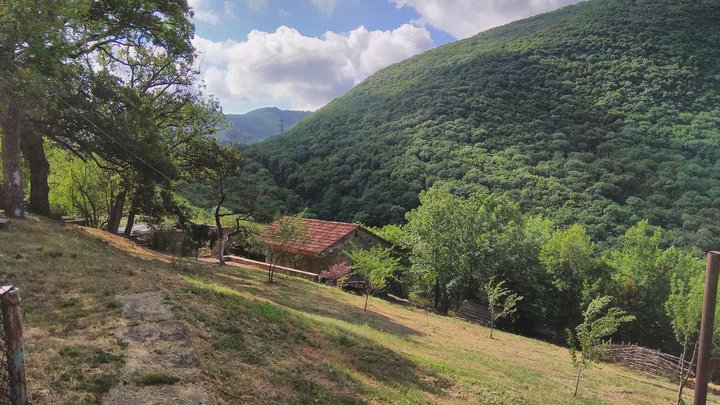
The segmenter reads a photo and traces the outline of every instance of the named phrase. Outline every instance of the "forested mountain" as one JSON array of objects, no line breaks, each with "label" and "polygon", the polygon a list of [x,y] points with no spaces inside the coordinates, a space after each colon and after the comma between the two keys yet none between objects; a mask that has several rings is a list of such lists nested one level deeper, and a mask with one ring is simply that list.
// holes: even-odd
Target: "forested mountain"
[{"label": "forested mountain", "polygon": [[270,171],[278,185],[293,190],[316,216],[375,225],[404,221],[404,213],[418,205],[418,193],[439,181],[483,186],[493,191],[507,192],[524,210],[554,219],[559,226],[580,221],[598,241],[612,238],[642,218],[666,228],[669,242],[706,249],[715,246],[720,229],[720,1],[593,0],[516,22],[431,50],[382,70],[284,133],[250,148],[256,159]]},{"label": "forested mountain", "polygon": [[273,135],[279,134],[309,114],[309,111],[281,110],[275,107],[268,107],[254,110],[244,114],[225,114],[225,118],[230,122],[230,127],[216,134],[217,139],[223,144],[230,144],[234,143],[243,144],[249,144],[257,142]]}]

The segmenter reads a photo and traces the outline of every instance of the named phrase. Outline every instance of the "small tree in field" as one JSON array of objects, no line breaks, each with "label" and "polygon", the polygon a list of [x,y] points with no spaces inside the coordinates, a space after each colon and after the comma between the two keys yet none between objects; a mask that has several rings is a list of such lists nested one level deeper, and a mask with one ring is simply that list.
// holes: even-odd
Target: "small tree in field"
[{"label": "small tree in field", "polygon": [[576,327],[574,335],[570,329],[567,330],[568,340],[573,367],[577,370],[576,382],[573,396],[577,396],[582,371],[587,369],[601,360],[606,346],[603,339],[615,333],[622,324],[634,320],[635,316],[626,314],[626,312],[616,307],[609,308],[603,316],[605,309],[611,301],[611,296],[594,298],[583,313],[584,321]]},{"label": "small tree in field", "polygon": [[367,250],[354,248],[348,255],[353,262],[352,268],[356,274],[362,277],[365,281],[365,286],[364,290],[365,298],[365,302],[364,311],[367,311],[369,295],[386,287],[388,281],[399,264],[399,259],[395,258],[391,256],[392,250],[389,248],[384,248],[377,246]]},{"label": "small tree in field", "polygon": [[689,379],[692,367],[685,368],[688,348],[693,348],[690,361],[691,366],[695,359],[697,342],[700,326],[703,296],[704,262],[691,254],[682,252],[674,248],[670,248],[663,255],[663,260],[670,263],[673,269],[670,280],[670,293],[665,304],[666,313],[670,319],[676,339],[682,346],[682,353],[680,357],[678,368],[679,377],[676,404],[680,405],[683,401],[682,396],[684,387]]},{"label": "small tree in field", "polygon": [[289,257],[293,254],[287,251],[292,244],[301,242],[307,239],[307,228],[305,224],[302,220],[302,213],[295,216],[290,216],[282,217],[266,228],[262,238],[266,248],[270,266],[268,269],[268,283],[274,282],[274,275],[278,262],[283,258]]},{"label": "small tree in field", "polygon": [[[499,319],[514,314],[517,310],[517,303],[524,298],[512,292],[503,286],[505,282],[503,281],[496,283],[494,277],[482,286],[482,291],[487,298],[488,302],[488,307],[491,316],[490,329],[490,337],[492,340],[495,323]],[[496,312],[496,307],[503,307],[500,312]]]}]

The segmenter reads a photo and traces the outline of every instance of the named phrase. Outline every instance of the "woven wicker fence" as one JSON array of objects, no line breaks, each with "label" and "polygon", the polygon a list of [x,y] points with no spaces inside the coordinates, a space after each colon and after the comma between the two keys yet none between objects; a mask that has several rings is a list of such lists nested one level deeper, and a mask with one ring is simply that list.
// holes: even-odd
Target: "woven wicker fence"
[{"label": "woven wicker fence", "polygon": [[[632,344],[615,344],[609,343],[604,353],[606,361],[620,364],[625,367],[646,374],[666,378],[675,381],[679,381],[680,373],[680,357]],[[695,366],[684,359],[684,370],[690,369],[690,378],[694,377]]]}]

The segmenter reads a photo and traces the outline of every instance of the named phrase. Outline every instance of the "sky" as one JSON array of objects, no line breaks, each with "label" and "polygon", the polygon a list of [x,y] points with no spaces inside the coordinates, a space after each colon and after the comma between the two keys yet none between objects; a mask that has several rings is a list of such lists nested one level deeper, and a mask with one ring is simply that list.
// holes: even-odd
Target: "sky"
[{"label": "sky", "polygon": [[468,37],[493,27],[575,3],[580,0],[188,0],[194,11],[196,33],[193,42],[200,56],[199,62],[206,91],[218,99],[225,113],[243,113],[257,108],[270,106],[296,110],[316,110],[346,92],[369,76],[382,68],[443,44]]}]

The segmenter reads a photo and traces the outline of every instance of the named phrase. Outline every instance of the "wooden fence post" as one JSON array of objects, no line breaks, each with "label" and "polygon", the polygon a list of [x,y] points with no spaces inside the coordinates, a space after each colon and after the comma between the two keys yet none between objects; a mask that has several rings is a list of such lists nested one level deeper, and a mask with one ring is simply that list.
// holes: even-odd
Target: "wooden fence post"
[{"label": "wooden fence post", "polygon": [[710,360],[713,343],[713,331],[719,274],[720,268],[720,252],[709,252],[707,256],[707,263],[705,284],[700,333],[699,338],[699,348],[696,372],[695,387],[693,399],[693,405],[705,405],[707,400],[707,390],[710,377]]},{"label": "wooden fence post", "polygon": [[5,333],[9,379],[10,377],[9,386],[11,400],[13,405],[26,405],[28,401],[24,363],[25,355],[20,308],[20,298],[18,289],[11,287],[11,289],[4,293],[1,298],[2,304],[2,310],[3,326]]},{"label": "wooden fence post", "polygon": [[9,382],[8,380],[8,385],[11,403],[14,405],[24,405],[28,403],[27,392],[27,387],[25,384],[25,348],[23,345],[22,322],[20,315],[20,294],[17,288],[11,287],[2,295],[1,301],[3,326],[5,333],[5,340]]}]

